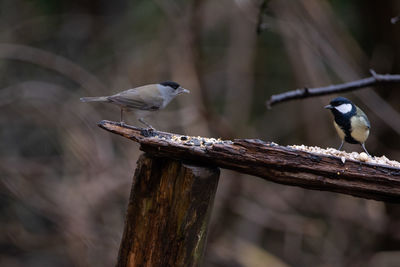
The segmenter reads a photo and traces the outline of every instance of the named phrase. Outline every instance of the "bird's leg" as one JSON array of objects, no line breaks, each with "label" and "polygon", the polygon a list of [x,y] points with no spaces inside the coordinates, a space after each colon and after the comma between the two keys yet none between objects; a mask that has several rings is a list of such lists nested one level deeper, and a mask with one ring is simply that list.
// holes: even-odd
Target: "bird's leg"
[{"label": "bird's leg", "polygon": [[336,149],[340,151],[342,148],[344,144],[344,140],[342,140],[342,142],[338,149]]},{"label": "bird's leg", "polygon": [[361,143],[362,148],[363,148],[367,155],[371,157],[371,156],[366,149],[365,144],[363,143]]},{"label": "bird's leg", "polygon": [[145,125],[151,130],[155,130],[152,126],[145,121],[144,120],[143,118],[139,118],[138,120]]},{"label": "bird's leg", "polygon": [[125,124],[123,120],[123,110],[121,107],[120,112],[120,124],[121,126]]},{"label": "bird's leg", "polygon": [[155,129],[142,118],[137,119],[142,123],[148,127],[147,129],[143,129],[141,132],[142,135],[146,137],[149,137],[154,135]]}]

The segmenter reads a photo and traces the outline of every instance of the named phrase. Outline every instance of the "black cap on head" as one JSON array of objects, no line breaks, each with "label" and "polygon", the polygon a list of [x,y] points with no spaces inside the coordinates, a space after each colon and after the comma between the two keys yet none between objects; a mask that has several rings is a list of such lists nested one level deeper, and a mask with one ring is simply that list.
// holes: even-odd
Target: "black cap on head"
[{"label": "black cap on head", "polygon": [[336,98],[332,100],[331,100],[330,104],[333,106],[340,106],[342,104],[353,104],[349,99],[342,97],[338,97]]},{"label": "black cap on head", "polygon": [[160,84],[164,86],[168,86],[174,89],[176,89],[180,87],[181,86],[177,83],[172,81],[167,81],[160,83]]}]

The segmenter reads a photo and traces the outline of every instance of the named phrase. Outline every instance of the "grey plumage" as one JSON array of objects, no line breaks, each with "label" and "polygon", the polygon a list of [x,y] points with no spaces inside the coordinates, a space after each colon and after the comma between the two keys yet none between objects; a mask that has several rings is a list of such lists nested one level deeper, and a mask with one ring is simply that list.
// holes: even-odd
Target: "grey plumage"
[{"label": "grey plumage", "polygon": [[[157,110],[162,109],[173,99],[178,95],[184,93],[189,93],[189,90],[183,88],[177,83],[168,81],[158,84],[154,84],[146,85],[131,89],[126,90],[110,96],[90,97],[83,97],[79,99],[83,102],[98,102],[111,103],[119,106],[121,110],[121,124],[123,124],[123,111],[128,112],[134,110],[154,111]],[[144,121],[142,117],[138,120],[153,129],[153,127]]]}]

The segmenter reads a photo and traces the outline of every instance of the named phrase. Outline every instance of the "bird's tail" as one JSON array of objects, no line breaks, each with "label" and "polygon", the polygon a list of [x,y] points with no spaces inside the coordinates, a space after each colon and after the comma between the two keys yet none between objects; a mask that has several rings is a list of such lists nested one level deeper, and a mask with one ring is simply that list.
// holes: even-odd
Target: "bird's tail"
[{"label": "bird's tail", "polygon": [[108,98],[104,96],[100,96],[102,97],[84,97],[80,98],[80,101],[85,102],[109,102]]}]

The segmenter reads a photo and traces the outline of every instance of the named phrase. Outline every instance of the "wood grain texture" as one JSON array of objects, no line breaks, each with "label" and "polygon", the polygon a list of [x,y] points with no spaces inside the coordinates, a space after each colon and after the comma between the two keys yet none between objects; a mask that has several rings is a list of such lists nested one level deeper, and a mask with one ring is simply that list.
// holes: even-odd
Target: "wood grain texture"
[{"label": "wood grain texture", "polygon": [[239,139],[232,141],[224,141],[210,142],[200,137],[197,142],[185,136],[161,132],[147,132],[140,128],[129,126],[121,126],[116,122],[102,121],[99,126],[109,131],[123,136],[139,143],[141,150],[159,156],[183,160],[189,160],[210,166],[215,166],[235,170],[239,172],[254,175],[269,181],[287,185],[298,186],[310,189],[337,192],[364,198],[393,202],[400,202],[400,169],[388,166],[372,164],[349,160],[344,163],[337,157],[326,155],[314,154],[253,139]]},{"label": "wood grain texture", "polygon": [[205,167],[186,164],[172,159],[155,157],[144,154],[139,159],[135,173],[126,217],[125,226],[120,248],[117,266],[121,267],[146,266],[199,266],[204,250],[207,233],[207,228],[219,177],[219,169],[215,167]]}]

